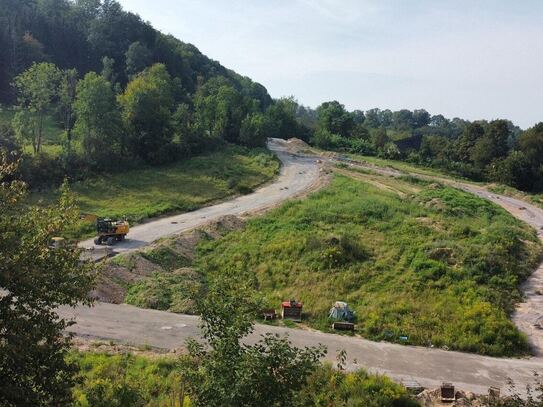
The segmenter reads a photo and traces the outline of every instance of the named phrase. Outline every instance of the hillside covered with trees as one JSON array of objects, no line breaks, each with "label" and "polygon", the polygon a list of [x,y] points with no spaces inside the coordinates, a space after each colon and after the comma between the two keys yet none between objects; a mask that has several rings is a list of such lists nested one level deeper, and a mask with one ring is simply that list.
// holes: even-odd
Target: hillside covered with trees
[{"label": "hillside covered with trees", "polygon": [[137,15],[124,11],[118,2],[113,0],[0,0],[0,103],[5,106],[0,115],[1,144],[16,155],[24,155],[20,170],[23,177],[33,188],[60,183],[63,178],[82,179],[90,174],[136,167],[141,164],[157,165],[175,161],[212,149],[226,142],[252,147],[263,145],[267,137],[282,133],[282,121],[297,125],[290,100],[281,100],[274,102],[263,86],[226,68],[200,53],[196,47],[159,32]]}]

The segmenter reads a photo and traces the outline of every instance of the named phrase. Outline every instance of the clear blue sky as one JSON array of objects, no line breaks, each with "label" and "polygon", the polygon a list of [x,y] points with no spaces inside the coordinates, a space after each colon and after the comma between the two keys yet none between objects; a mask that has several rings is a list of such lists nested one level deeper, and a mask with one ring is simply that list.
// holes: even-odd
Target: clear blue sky
[{"label": "clear blue sky", "polygon": [[507,118],[524,128],[543,120],[543,0],[453,0],[447,1],[419,0],[250,0],[120,0],[125,9],[138,13],[157,28],[195,45],[205,54],[226,66],[263,84],[273,97],[294,95],[300,103],[314,107],[324,101],[337,99],[350,109],[389,108],[424,108],[434,114],[471,119]]}]

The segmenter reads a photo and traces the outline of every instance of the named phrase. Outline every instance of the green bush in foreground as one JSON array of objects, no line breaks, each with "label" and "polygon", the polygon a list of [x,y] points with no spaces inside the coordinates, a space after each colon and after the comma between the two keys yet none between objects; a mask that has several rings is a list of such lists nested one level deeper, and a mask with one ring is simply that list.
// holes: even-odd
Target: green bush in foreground
[{"label": "green bush in foreground", "polygon": [[[171,357],[151,357],[122,354],[111,355],[106,353],[74,352],[69,356],[70,362],[76,362],[80,369],[79,383],[74,390],[74,407],[124,407],[145,406],[180,407],[180,399],[184,398],[184,407],[195,405],[189,399],[188,391],[190,386],[185,373],[178,359]],[[371,375],[362,370],[351,373],[340,372],[327,364],[318,366],[309,376],[301,378],[302,388],[294,393],[289,405],[302,407],[324,406],[409,407],[419,405],[408,397],[406,389],[383,376]],[[249,400],[258,405],[263,400]]]},{"label": "green bush in foreground", "polygon": [[394,341],[425,346],[445,346],[454,349],[492,355],[521,355],[529,352],[527,341],[508,318],[521,296],[518,286],[533,270],[539,257],[540,244],[533,230],[497,206],[475,196],[450,188],[433,185],[420,185],[421,191],[404,197],[343,176],[336,176],[330,186],[303,201],[290,202],[263,217],[250,221],[243,231],[234,232],[219,241],[202,244],[197,262],[204,275],[216,272],[256,276],[254,285],[267,306],[277,307],[281,300],[295,298],[304,302],[307,322],[313,327],[328,330],[327,311],[335,300],[345,300],[357,312],[357,331],[369,339]]}]

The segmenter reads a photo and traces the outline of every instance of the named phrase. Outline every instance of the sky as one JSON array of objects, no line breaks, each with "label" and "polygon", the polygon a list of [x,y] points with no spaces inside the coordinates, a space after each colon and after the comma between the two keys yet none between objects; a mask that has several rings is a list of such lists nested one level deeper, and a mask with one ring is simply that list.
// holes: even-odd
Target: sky
[{"label": "sky", "polygon": [[292,95],[302,104],[314,107],[325,101],[338,100],[349,109],[367,110],[375,107],[394,110],[424,108],[431,113],[472,120],[506,118],[525,129],[543,120],[543,1],[539,0],[416,0],[164,0],[119,0],[125,9],[137,13],[156,28],[197,46],[203,53],[227,67],[264,85],[274,98]]}]

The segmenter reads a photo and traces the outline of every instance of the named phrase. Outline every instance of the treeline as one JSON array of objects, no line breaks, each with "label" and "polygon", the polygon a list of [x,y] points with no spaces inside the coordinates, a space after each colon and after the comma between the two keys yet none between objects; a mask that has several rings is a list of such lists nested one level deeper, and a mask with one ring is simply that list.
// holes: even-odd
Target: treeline
[{"label": "treeline", "polygon": [[301,106],[297,106],[297,120],[311,130],[310,140],[317,146],[326,149],[378,156],[389,159],[405,160],[413,163],[442,169],[457,175],[475,180],[499,182],[522,190],[535,192],[543,190],[543,122],[527,130],[523,131],[508,120],[478,121],[471,122],[457,118],[450,120],[441,115],[431,115],[424,109],[410,111],[405,109],[397,111],[374,109],[364,112],[357,110],[349,113],[339,101],[324,102],[315,110]]},{"label": "treeline", "polygon": [[[268,137],[278,136],[287,127],[298,129],[293,101],[286,99],[274,102],[263,86],[239,75],[202,55],[195,47],[158,32],[136,15],[124,11],[115,0],[32,0],[20,1],[0,0],[0,102],[9,105],[16,104],[15,115],[11,123],[0,128],[0,146],[23,156],[20,170],[24,179],[34,187],[60,183],[65,177],[83,178],[92,173],[116,170],[141,164],[156,165],[178,160],[218,146],[225,142],[236,143],[251,147],[263,145]],[[64,131],[57,154],[44,154],[45,123],[51,116]]]}]

